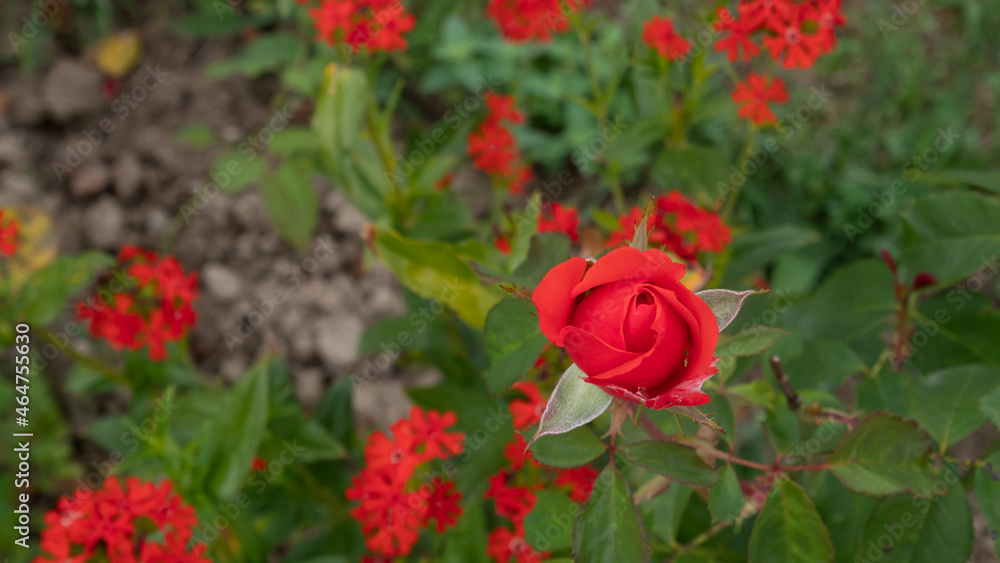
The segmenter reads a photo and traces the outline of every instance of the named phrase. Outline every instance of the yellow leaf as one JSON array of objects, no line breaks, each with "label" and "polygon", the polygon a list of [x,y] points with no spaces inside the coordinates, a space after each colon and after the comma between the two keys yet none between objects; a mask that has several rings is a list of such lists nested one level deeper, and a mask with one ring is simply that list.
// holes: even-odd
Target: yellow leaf
[{"label": "yellow leaf", "polygon": [[137,31],[127,30],[110,35],[95,45],[92,52],[96,66],[106,75],[116,79],[124,77],[138,62],[140,58],[142,45],[140,36]]},{"label": "yellow leaf", "polygon": [[12,288],[16,291],[24,282],[32,274],[51,263],[57,257],[57,242],[55,234],[52,230],[52,220],[43,210],[33,206],[23,206],[4,209],[20,222],[18,234],[18,246],[14,255],[8,258],[8,271]]}]

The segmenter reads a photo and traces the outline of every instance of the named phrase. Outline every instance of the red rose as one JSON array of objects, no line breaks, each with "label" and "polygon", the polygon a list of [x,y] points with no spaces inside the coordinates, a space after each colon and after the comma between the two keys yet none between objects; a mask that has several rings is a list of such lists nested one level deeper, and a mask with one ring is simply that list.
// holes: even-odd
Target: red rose
[{"label": "red rose", "polygon": [[641,251],[625,247],[612,251],[595,262],[574,257],[549,271],[533,293],[533,301],[538,309],[540,330],[557,346],[564,347],[577,366],[588,376],[587,382],[600,386],[611,395],[655,409],[706,404],[710,398],[700,390],[703,382],[718,371],[713,356],[719,335],[716,317],[706,303],[680,282],[685,270],[684,265],[674,262],[660,250]]}]

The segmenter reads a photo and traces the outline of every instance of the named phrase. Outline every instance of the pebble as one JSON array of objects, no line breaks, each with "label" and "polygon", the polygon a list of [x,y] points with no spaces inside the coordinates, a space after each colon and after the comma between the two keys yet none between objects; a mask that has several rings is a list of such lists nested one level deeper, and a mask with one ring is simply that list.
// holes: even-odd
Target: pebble
[{"label": "pebble", "polygon": [[201,277],[207,290],[210,295],[223,301],[229,301],[234,299],[242,293],[243,286],[241,278],[238,274],[228,267],[218,263],[210,262],[204,266],[201,273]]},{"label": "pebble", "polygon": [[118,157],[115,162],[113,173],[113,180],[115,192],[122,201],[129,201],[135,197],[138,193],[143,179],[143,171],[142,164],[136,154],[131,151],[124,151]]},{"label": "pebble", "polygon": [[70,190],[73,195],[78,198],[86,198],[97,194],[103,191],[111,181],[111,175],[107,167],[99,161],[95,160],[86,162],[71,173],[70,180]]},{"label": "pebble", "polygon": [[102,76],[98,70],[77,60],[64,58],[59,60],[51,67],[42,85],[42,95],[49,113],[63,123],[75,117],[97,112],[105,104],[102,95]]},{"label": "pebble", "polygon": [[121,207],[115,199],[109,196],[104,196],[96,202],[87,207],[83,219],[84,238],[94,247],[116,251],[121,239],[124,221],[124,215]]},{"label": "pebble", "polygon": [[358,346],[366,324],[359,318],[348,313],[323,317],[317,324],[315,334],[317,352],[325,367],[336,372],[349,368],[359,359],[358,352]]}]

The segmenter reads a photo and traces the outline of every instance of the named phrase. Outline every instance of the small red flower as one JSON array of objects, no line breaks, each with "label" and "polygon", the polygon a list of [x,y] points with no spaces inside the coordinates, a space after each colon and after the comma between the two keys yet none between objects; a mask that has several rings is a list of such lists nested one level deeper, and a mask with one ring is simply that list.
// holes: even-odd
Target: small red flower
[{"label": "small red flower", "polygon": [[126,478],[124,488],[117,478],[111,477],[105,481],[102,488],[94,491],[79,488],[72,498],[60,498],[55,509],[44,515],[46,527],[42,533],[41,548],[49,556],[35,558],[35,563],[72,561],[82,563],[103,552],[105,559],[111,563],[129,563],[135,561],[189,563],[209,563],[208,559],[203,556],[207,547],[200,542],[190,546],[194,528],[198,521],[194,509],[173,492],[171,483],[166,480],[157,486],[134,477]]},{"label": "small red flower", "polygon": [[486,117],[475,130],[470,133],[467,140],[467,150],[475,167],[493,176],[496,181],[507,185],[508,193],[519,194],[523,192],[523,187],[531,178],[531,168],[520,162],[520,155],[515,138],[505,124],[524,122],[524,115],[515,109],[513,97],[488,92],[485,98],[487,109]]},{"label": "small red flower", "polygon": [[512,388],[517,390],[524,394],[527,400],[517,399],[511,401],[509,406],[513,419],[513,425],[516,430],[522,430],[538,422],[545,409],[547,401],[541,394],[536,383],[525,381],[520,381],[513,384]]},{"label": "small red flower", "polygon": [[574,12],[590,0],[490,0],[486,12],[496,23],[505,39],[515,42],[527,42],[535,40],[545,42],[551,40],[553,34],[565,32],[569,26],[569,20],[563,10],[564,6]]},{"label": "small red flower", "polygon": [[507,484],[511,474],[506,471],[502,471],[489,478],[489,488],[484,495],[484,498],[494,500],[496,514],[509,519],[517,525],[521,524],[525,516],[533,510],[537,500],[534,491],[526,486],[514,486]]},{"label": "small red flower", "polygon": [[570,489],[570,497],[574,502],[581,503],[586,502],[590,495],[596,480],[598,476],[598,472],[593,468],[589,466],[584,466],[575,468],[557,470],[558,475],[555,480],[555,484],[561,486],[568,486]]},{"label": "small red flower", "polygon": [[657,16],[645,22],[642,39],[650,47],[656,50],[660,56],[670,61],[674,61],[685,56],[690,51],[690,43],[674,31],[672,21],[667,18]]},{"label": "small red flower", "polygon": [[576,209],[563,207],[560,203],[553,203],[550,209],[545,209],[538,215],[537,228],[537,232],[554,232],[563,233],[569,236],[570,240],[574,243],[578,241],[579,235],[577,230],[579,222],[578,213]]},{"label": "small red flower", "polygon": [[119,260],[127,280],[134,282],[114,293],[103,290],[88,302],[77,304],[77,318],[88,323],[93,335],[106,340],[116,349],[138,350],[148,346],[149,358],[158,361],[166,358],[165,343],[181,340],[196,321],[196,314],[191,304],[197,296],[197,273],[186,274],[176,259],[170,256],[161,259],[154,253],[126,245],[119,253]]},{"label": "small red flower", "polygon": [[[656,201],[656,212],[651,214],[647,221],[647,226],[650,245],[661,247],[688,262],[694,262],[700,252],[721,252],[731,240],[730,230],[716,213],[698,207],[676,190],[666,195],[658,197]],[[643,216],[643,211],[633,206],[629,214],[619,219],[621,229],[610,234],[607,246],[614,247],[634,238],[636,226]]]},{"label": "small red flower", "polygon": [[350,512],[361,525],[368,549],[378,557],[394,558],[408,554],[417,542],[421,528],[435,521],[435,529],[440,533],[455,523],[462,510],[458,505],[460,494],[454,490],[452,483],[436,478],[430,483],[431,492],[411,489],[410,482],[418,467],[433,459],[446,459],[462,451],[463,434],[446,431],[457,422],[453,412],[440,413],[414,406],[410,412],[410,419],[403,419],[390,426],[391,435],[381,432],[373,433],[365,447],[364,453],[366,466],[353,480],[346,492],[347,500],[360,502]]},{"label": "small red flower", "polygon": [[260,472],[267,471],[268,467],[268,461],[258,456],[252,460],[251,470],[255,472]]},{"label": "small red flower", "polygon": [[513,532],[502,526],[493,530],[488,537],[486,551],[495,563],[509,563],[511,556],[515,558],[516,563],[539,563],[550,557],[548,552],[538,552],[525,541],[523,526],[516,526]]},{"label": "small red flower", "polygon": [[738,111],[738,116],[750,119],[756,125],[775,123],[777,119],[766,103],[772,101],[779,103],[787,103],[788,97],[784,83],[781,79],[776,78],[769,80],[766,76],[750,73],[747,78],[747,82],[739,82],[732,96],[733,101],[744,105]]},{"label": "small red flower", "polygon": [[431,486],[431,494],[427,500],[428,508],[425,518],[424,525],[429,526],[431,519],[436,520],[435,530],[439,533],[443,533],[447,527],[455,526],[457,519],[461,514],[462,510],[458,503],[462,496],[454,488],[454,482],[443,482],[440,477],[434,477]]},{"label": "small red flower", "polygon": [[407,12],[399,0],[319,0],[319,7],[308,11],[317,31],[317,39],[332,45],[343,44],[349,45],[355,52],[365,49],[370,53],[379,51],[388,52],[405,50],[407,45],[404,35],[413,29],[415,22],[414,16]]},{"label": "small red flower", "polygon": [[744,61],[760,53],[759,47],[751,41],[750,35],[755,29],[750,18],[747,14],[750,8],[746,3],[738,6],[739,19],[735,19],[727,8],[721,7],[717,10],[718,19],[714,24],[715,29],[721,32],[728,32],[728,35],[716,42],[715,49],[720,52],[726,51],[729,61],[736,61],[739,57],[742,49]]},{"label": "small red flower", "polygon": [[8,257],[14,254],[18,246],[19,221],[15,218],[10,216],[5,217],[5,211],[0,208],[0,253]]}]

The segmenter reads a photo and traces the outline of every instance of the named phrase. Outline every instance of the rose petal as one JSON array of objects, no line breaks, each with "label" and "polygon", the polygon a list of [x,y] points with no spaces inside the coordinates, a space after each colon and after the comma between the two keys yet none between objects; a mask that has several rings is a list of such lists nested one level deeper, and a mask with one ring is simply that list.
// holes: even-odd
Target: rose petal
[{"label": "rose petal", "polygon": [[636,365],[641,355],[617,348],[602,340],[594,334],[574,326],[566,326],[559,335],[569,356],[586,375],[593,377],[612,372],[617,373],[621,368]]},{"label": "rose petal", "polygon": [[596,288],[584,296],[580,297],[577,305],[573,311],[568,324],[593,334],[609,345],[622,350],[626,349],[623,331],[623,326],[629,297],[634,291],[632,284],[607,284]]},{"label": "rose petal", "polygon": [[648,250],[644,252],[630,247],[621,247],[610,252],[599,259],[586,273],[582,280],[573,288],[571,296],[574,298],[589,290],[605,284],[620,284],[632,280],[650,281],[656,283],[666,283],[679,280],[683,276],[685,269],[684,265],[672,261],[666,254],[659,250]]},{"label": "rose petal", "polygon": [[552,268],[541,281],[533,292],[532,299],[539,313],[539,326],[544,335],[559,347],[563,347],[563,342],[560,338],[560,332],[567,324],[575,296],[571,294],[571,289],[580,283],[588,266],[587,261],[582,258],[575,257]]}]

